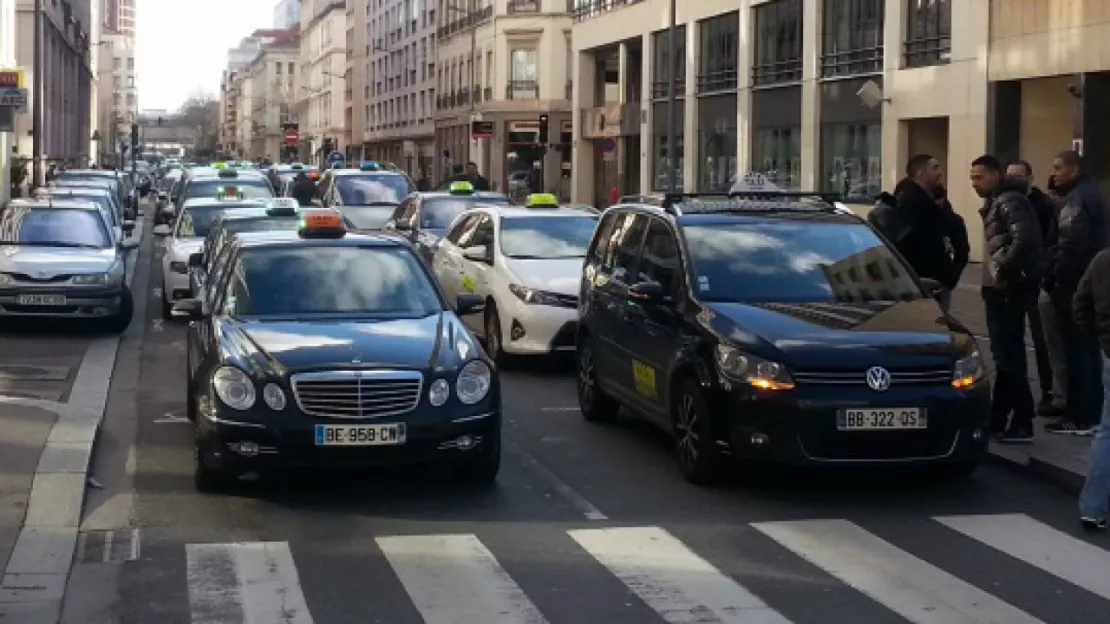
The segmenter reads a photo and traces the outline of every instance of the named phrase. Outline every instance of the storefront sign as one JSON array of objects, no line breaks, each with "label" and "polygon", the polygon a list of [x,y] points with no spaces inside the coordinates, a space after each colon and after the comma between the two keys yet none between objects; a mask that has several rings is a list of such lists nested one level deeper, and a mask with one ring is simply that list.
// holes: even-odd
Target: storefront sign
[{"label": "storefront sign", "polygon": [[0,91],[0,107],[11,108],[18,112],[23,112],[27,109],[28,97],[28,93],[26,89],[14,88],[2,88]]},{"label": "storefront sign", "polygon": [[495,133],[494,121],[473,120],[471,123],[471,136],[473,139],[488,138],[492,138]]},{"label": "storefront sign", "polygon": [[0,68],[0,88],[15,88],[20,89],[24,87],[25,81],[24,70],[16,68]]}]

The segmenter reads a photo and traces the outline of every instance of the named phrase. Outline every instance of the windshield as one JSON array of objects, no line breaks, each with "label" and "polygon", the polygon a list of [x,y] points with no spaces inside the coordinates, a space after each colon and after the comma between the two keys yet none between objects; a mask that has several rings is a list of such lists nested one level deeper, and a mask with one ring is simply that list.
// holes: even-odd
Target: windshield
[{"label": "windshield", "polygon": [[110,178],[98,177],[91,177],[78,177],[56,178],[52,181],[52,185],[56,187],[91,187],[112,189],[119,185],[117,181]]},{"label": "windshield", "polygon": [[401,175],[393,173],[368,173],[364,175],[344,175],[335,177],[335,186],[343,205],[364,205],[373,203],[384,202],[399,204],[411,191],[407,178]]},{"label": "windshield", "polygon": [[906,267],[865,224],[836,223],[771,219],[754,219],[725,224],[687,225],[683,229],[692,264],[695,288],[700,298],[708,302],[780,303],[819,302],[852,303],[871,301],[913,300],[923,296]]},{"label": "windshield", "polygon": [[96,212],[88,210],[57,208],[34,208],[22,206],[9,206],[0,217],[0,244],[103,248],[111,247],[111,243],[102,219]]},{"label": "windshield", "polygon": [[74,199],[74,200],[92,202],[98,204],[104,211],[106,216],[110,219],[112,226],[117,225],[117,215],[114,204],[109,196],[101,194],[82,194],[78,193],[72,194],[63,193],[52,195],[55,199],[61,200]]},{"label": "windshield", "polygon": [[248,249],[239,257],[223,309],[233,315],[369,314],[390,317],[421,317],[442,311],[442,305],[435,289],[411,252],[401,247],[333,247]]},{"label": "windshield", "polygon": [[186,187],[186,199],[202,197],[216,197],[220,189],[231,186],[236,187],[245,199],[259,199],[273,197],[273,193],[268,181],[262,178],[241,178],[215,179],[208,179],[190,182]]},{"label": "windshield", "polygon": [[356,229],[381,229],[385,223],[392,215],[395,209],[391,206],[342,206],[339,210],[345,219],[350,222],[351,226]]},{"label": "windshield", "polygon": [[422,204],[420,217],[421,221],[420,228],[434,230],[446,230],[458,215],[471,208],[478,203],[483,203],[479,198],[470,198],[462,199],[453,197],[426,199]]},{"label": "windshield", "polygon": [[212,226],[227,212],[234,209],[244,207],[240,204],[230,204],[226,205],[207,205],[186,207],[177,221],[174,237],[179,238],[206,237]]},{"label": "windshield", "polygon": [[526,259],[547,259],[584,257],[598,221],[591,217],[524,217],[503,219],[501,223],[501,249],[503,254],[511,258]]},{"label": "windshield", "polygon": [[272,218],[244,219],[233,219],[224,222],[223,228],[227,234],[235,234],[251,232],[276,231],[290,231],[298,229],[299,217],[270,217]]}]

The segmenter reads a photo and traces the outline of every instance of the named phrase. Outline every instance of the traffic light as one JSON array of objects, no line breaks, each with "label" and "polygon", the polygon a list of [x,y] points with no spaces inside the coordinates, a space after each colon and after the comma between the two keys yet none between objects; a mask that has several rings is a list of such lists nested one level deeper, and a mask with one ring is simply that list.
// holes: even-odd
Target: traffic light
[{"label": "traffic light", "polygon": [[549,116],[545,114],[539,115],[539,131],[538,142],[542,145],[548,144],[549,140],[549,127],[548,129]]}]

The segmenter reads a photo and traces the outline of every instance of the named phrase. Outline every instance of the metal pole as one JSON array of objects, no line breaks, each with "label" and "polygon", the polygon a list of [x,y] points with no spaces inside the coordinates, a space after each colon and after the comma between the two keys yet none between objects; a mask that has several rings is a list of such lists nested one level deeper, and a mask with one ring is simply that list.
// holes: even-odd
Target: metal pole
[{"label": "metal pole", "polygon": [[667,129],[667,160],[669,179],[669,189],[673,192],[679,191],[679,183],[677,167],[677,131],[678,131],[676,82],[678,73],[676,69],[678,60],[676,52],[677,44],[677,23],[676,18],[677,0],[671,0],[668,35],[668,68],[667,72],[668,84]]},{"label": "metal pole", "polygon": [[[476,24],[471,24],[470,51],[471,64],[470,71],[470,95],[469,100],[471,113],[475,110],[476,88],[477,90],[476,77],[476,67],[477,63],[476,54]],[[468,18],[473,20],[477,13],[474,8],[475,4],[474,0],[470,0],[470,5],[468,13]]]},{"label": "metal pole", "polygon": [[32,130],[33,152],[33,177],[31,187],[37,186],[40,182],[42,169],[44,110],[44,61],[43,38],[44,13],[43,0],[35,0],[35,7],[33,19],[34,26],[33,49],[34,64],[33,83],[33,125]]}]

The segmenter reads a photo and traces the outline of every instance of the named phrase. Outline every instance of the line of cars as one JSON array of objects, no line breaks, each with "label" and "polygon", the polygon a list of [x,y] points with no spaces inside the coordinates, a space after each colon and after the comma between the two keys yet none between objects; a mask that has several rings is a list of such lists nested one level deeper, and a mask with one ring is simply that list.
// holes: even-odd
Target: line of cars
[{"label": "line of cars", "polygon": [[[169,316],[190,318],[188,377],[189,415],[196,423],[196,485],[205,490],[220,489],[243,473],[309,465],[352,465],[441,460],[457,465],[461,476],[487,482],[496,477],[500,444],[500,404],[496,365],[511,354],[575,353],[578,398],[584,419],[611,421],[622,408],[673,435],[678,466],[688,480],[705,484],[749,461],[816,466],[927,466],[958,475],[973,472],[988,447],[989,380],[973,336],[936,304],[942,286],[916,277],[902,258],[861,220],[821,195],[738,190],[729,198],[684,197],[640,198],[598,211],[558,205],[551,196],[534,195],[524,207],[458,182],[444,192],[414,193],[363,168],[325,172],[317,206],[301,207],[293,200],[219,196],[185,199],[172,227],[165,265]],[[349,210],[380,207],[379,228],[359,228]]]}]

